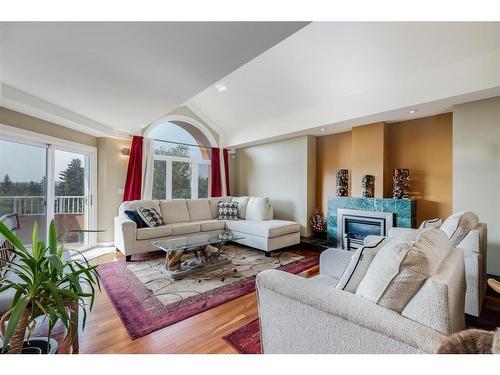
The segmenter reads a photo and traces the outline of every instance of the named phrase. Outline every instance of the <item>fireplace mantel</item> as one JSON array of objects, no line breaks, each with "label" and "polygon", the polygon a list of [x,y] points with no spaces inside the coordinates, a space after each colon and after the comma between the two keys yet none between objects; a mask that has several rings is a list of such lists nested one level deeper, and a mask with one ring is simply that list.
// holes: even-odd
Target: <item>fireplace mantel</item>
[{"label": "fireplace mantel", "polygon": [[332,197],[328,199],[328,209],[327,213],[328,227],[328,239],[331,241],[337,241],[337,209],[348,209],[368,211],[379,212],[390,212],[394,213],[394,226],[412,228],[416,227],[416,199],[410,199],[376,198],[350,197]]}]

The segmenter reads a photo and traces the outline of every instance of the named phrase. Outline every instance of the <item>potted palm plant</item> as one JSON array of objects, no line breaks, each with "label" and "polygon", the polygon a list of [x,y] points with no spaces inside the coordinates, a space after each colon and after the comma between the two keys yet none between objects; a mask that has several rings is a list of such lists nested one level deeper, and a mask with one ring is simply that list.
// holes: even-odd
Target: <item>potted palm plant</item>
[{"label": "potted palm plant", "polygon": [[27,330],[29,339],[36,324],[36,318],[43,316],[48,319],[49,331],[49,339],[55,324],[59,321],[67,328],[66,338],[73,344],[77,333],[78,321],[71,318],[77,315],[80,306],[83,311],[83,326],[85,326],[87,303],[89,299],[89,309],[92,309],[95,295],[95,286],[100,288],[99,277],[95,266],[90,265],[84,257],[82,261],[73,260],[66,256],[63,244],[59,245],[53,220],[49,228],[49,237],[48,246],[38,239],[38,228],[36,221],[33,230],[31,249],[25,247],[15,234],[0,222],[0,234],[13,245],[14,260],[5,262],[1,265],[4,276],[0,278],[0,294],[12,288],[15,292],[10,309],[0,318],[0,322],[7,321],[7,325],[3,339],[2,353],[21,353]]}]

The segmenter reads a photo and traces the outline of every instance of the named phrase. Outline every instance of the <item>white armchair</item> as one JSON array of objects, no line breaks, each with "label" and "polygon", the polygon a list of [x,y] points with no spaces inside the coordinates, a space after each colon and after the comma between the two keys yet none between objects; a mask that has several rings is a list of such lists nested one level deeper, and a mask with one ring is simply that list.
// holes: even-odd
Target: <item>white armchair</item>
[{"label": "white armchair", "polygon": [[[486,271],[487,253],[487,225],[479,222],[476,215],[470,212],[460,212],[451,216],[442,224],[441,229],[445,225],[452,228],[446,232],[450,241],[460,241],[457,243],[450,243],[450,245],[455,246],[463,250],[464,254],[466,282],[465,313],[476,317],[480,314],[487,285],[487,275]],[[425,229],[415,229],[395,227],[389,230],[388,238],[413,239]],[[472,217],[472,220],[464,220],[464,223],[460,229],[460,218],[467,214]],[[451,239],[458,230],[462,230],[462,235],[456,239]],[[366,240],[373,241],[373,237]]]},{"label": "white armchair", "polygon": [[436,274],[429,278],[401,313],[380,306],[360,296],[335,287],[353,253],[344,250],[328,249],[320,255],[320,275],[307,279],[277,270],[268,270],[257,274],[257,288],[259,313],[261,328],[261,343],[263,353],[432,353],[447,336],[464,328],[464,259],[462,250],[453,248],[443,262]]}]

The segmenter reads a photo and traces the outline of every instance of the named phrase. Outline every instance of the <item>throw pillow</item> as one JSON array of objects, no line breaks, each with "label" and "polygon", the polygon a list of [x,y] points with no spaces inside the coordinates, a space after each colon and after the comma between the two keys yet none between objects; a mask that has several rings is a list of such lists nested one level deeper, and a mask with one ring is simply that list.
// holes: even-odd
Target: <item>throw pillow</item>
[{"label": "throw pillow", "polygon": [[164,224],[163,220],[161,216],[157,211],[156,209],[152,208],[138,207],[137,211],[139,215],[149,227],[157,227]]},{"label": "throw pillow", "polygon": [[443,259],[448,255],[450,248],[446,235],[442,230],[433,229],[420,233],[416,241],[393,240],[380,249],[371,264],[366,274],[359,285],[355,293],[375,303],[400,313],[421,287],[427,278],[436,272]]},{"label": "throw pillow", "polygon": [[218,220],[238,220],[239,213],[238,211],[238,207],[239,203],[237,202],[225,202],[222,201],[218,202],[218,207],[219,213]]},{"label": "throw pillow", "polygon": [[249,199],[250,198],[245,196],[243,197],[235,197],[231,198],[231,201],[240,203],[239,204],[238,207],[239,214],[238,215],[239,219],[245,219],[246,209]]},{"label": "throw pillow", "polygon": [[353,255],[349,264],[345,270],[336,286],[337,289],[347,291],[351,293],[355,293],[361,281],[365,275],[371,263],[380,249],[388,243],[388,239],[384,237],[375,242],[357,249],[354,255]]},{"label": "throw pillow", "polygon": [[450,246],[457,246],[469,232],[471,230],[476,227],[479,222],[478,217],[473,213],[469,211],[463,211],[454,214],[447,218],[440,228],[441,230],[445,232],[448,237]]},{"label": "throw pillow", "polygon": [[245,216],[245,220],[252,220],[261,221],[268,220],[269,212],[271,208],[271,202],[269,198],[261,197],[250,197],[246,209]]},{"label": "throw pillow", "polygon": [[124,212],[127,216],[130,219],[136,223],[138,229],[148,227],[148,226],[140,216],[137,211],[138,210],[125,210]]},{"label": "throw pillow", "polygon": [[433,219],[425,220],[420,224],[419,229],[440,229],[441,226],[443,222],[442,223],[442,219],[438,218]]}]

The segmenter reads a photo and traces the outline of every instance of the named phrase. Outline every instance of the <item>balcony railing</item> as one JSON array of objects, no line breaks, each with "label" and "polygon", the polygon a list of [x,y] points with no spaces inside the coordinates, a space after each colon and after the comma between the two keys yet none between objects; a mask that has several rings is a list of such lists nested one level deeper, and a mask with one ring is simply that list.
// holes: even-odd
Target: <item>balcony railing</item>
[{"label": "balcony railing", "polygon": [[[46,212],[46,196],[0,196],[0,213],[16,213],[21,216],[40,215],[44,215]],[[54,214],[83,214],[85,213],[88,200],[88,196],[56,196],[54,200]]]}]

